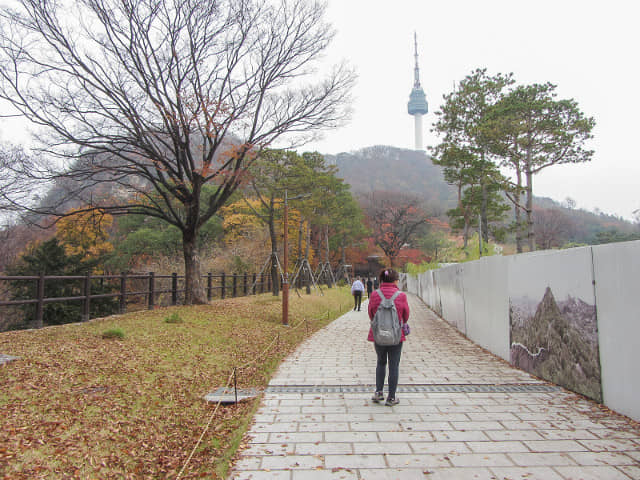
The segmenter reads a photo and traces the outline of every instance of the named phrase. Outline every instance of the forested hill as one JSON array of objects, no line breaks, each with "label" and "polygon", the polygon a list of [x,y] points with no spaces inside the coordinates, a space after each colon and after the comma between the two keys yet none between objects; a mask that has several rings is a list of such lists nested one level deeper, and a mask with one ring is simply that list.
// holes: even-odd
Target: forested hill
[{"label": "forested hill", "polygon": [[367,193],[375,191],[399,191],[413,193],[425,199],[430,208],[443,214],[449,209],[455,207],[456,199],[455,189],[444,181],[441,167],[434,165],[429,157],[425,152],[403,149],[387,146],[373,146],[356,151],[334,155],[325,155],[326,160],[330,163],[337,165],[341,177],[348,183],[355,194]]},{"label": "forested hill", "polygon": [[[376,191],[398,191],[416,194],[425,199],[429,210],[446,221],[446,211],[456,206],[456,190],[444,181],[441,167],[433,164],[429,156],[424,152],[385,146],[372,146],[355,151],[333,155],[325,155],[326,160],[338,167],[340,176],[351,186],[353,194],[361,194]],[[544,211],[537,214],[542,222],[545,212],[553,212],[555,222],[559,216],[569,219],[570,227],[565,241],[583,243],[600,243],[633,239],[629,236],[637,232],[637,227],[629,222],[606,214],[589,212],[584,210],[567,208],[556,201],[548,198],[534,197],[534,206]]]}]

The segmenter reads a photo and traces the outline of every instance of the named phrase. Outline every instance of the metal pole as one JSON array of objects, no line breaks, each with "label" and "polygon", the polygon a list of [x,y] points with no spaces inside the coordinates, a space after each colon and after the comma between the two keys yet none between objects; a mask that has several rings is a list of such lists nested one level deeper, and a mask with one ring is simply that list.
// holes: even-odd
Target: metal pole
[{"label": "metal pole", "polygon": [[285,189],[284,206],[284,224],[283,247],[283,266],[282,299],[282,325],[288,325],[288,295],[289,291],[288,278],[288,211],[287,192]]},{"label": "metal pole", "polygon": [[39,277],[37,281],[37,297],[38,301],[36,305],[36,328],[43,328],[44,303],[45,285],[45,274],[42,270],[39,274]]}]

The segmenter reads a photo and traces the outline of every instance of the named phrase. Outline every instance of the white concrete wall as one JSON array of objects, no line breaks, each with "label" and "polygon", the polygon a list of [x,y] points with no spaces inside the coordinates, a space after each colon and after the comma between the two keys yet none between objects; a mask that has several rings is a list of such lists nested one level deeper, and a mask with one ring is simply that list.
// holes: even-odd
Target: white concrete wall
[{"label": "white concrete wall", "polygon": [[[509,360],[509,294],[527,294],[527,283],[534,277],[546,279],[548,285],[558,291],[581,292],[580,297],[589,302],[588,290],[593,292],[597,316],[599,351],[602,380],[603,404],[640,422],[640,370],[636,364],[640,355],[640,241],[558,251],[544,251],[506,257],[486,257],[478,261],[450,266],[421,274],[420,279],[408,280],[413,289],[434,311],[465,334],[472,340],[502,358]],[[535,299],[540,292],[531,291],[531,297]]]},{"label": "white concrete wall", "polygon": [[453,265],[439,269],[434,272],[436,281],[439,286],[439,294],[442,312],[441,317],[450,323],[463,333],[466,333],[464,291],[462,281],[462,277],[463,265]]},{"label": "white concrete wall", "polygon": [[596,303],[604,404],[618,412],[640,421],[640,370],[637,363],[640,359],[640,242],[626,242],[593,247],[593,263],[595,279]]},{"label": "white concrete wall", "polygon": [[464,263],[463,274],[464,296],[465,304],[467,336],[476,343],[509,362],[510,346],[507,279],[507,265],[506,258],[502,257],[490,258],[486,257],[476,262]]}]

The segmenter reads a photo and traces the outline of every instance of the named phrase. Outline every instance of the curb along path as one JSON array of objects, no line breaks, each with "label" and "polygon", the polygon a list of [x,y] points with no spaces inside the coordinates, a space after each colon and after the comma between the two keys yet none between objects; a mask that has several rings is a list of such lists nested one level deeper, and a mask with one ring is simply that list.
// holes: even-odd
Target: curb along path
[{"label": "curb along path", "polygon": [[539,380],[513,367],[472,343],[435,315],[415,296],[409,294],[411,334],[403,347],[398,391],[399,405],[390,407],[373,403],[370,399],[374,389],[376,356],[371,343],[366,340],[369,325],[365,301],[362,311],[347,313],[310,338],[285,360],[270,383],[248,434],[248,447],[242,451],[229,477],[234,480],[286,479],[291,480],[357,479],[364,480],[463,479],[490,480],[579,480],[640,479],[640,428],[635,423],[577,395]]}]

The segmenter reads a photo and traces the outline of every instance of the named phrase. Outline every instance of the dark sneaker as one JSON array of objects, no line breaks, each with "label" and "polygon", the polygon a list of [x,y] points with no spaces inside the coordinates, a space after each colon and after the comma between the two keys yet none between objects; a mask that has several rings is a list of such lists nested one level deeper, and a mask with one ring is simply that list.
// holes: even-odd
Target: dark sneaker
[{"label": "dark sneaker", "polygon": [[379,403],[383,401],[384,400],[384,396],[383,392],[375,392],[372,398],[372,401],[376,403]]},{"label": "dark sneaker", "polygon": [[393,406],[399,404],[399,400],[396,398],[388,398],[385,403],[386,406]]}]

